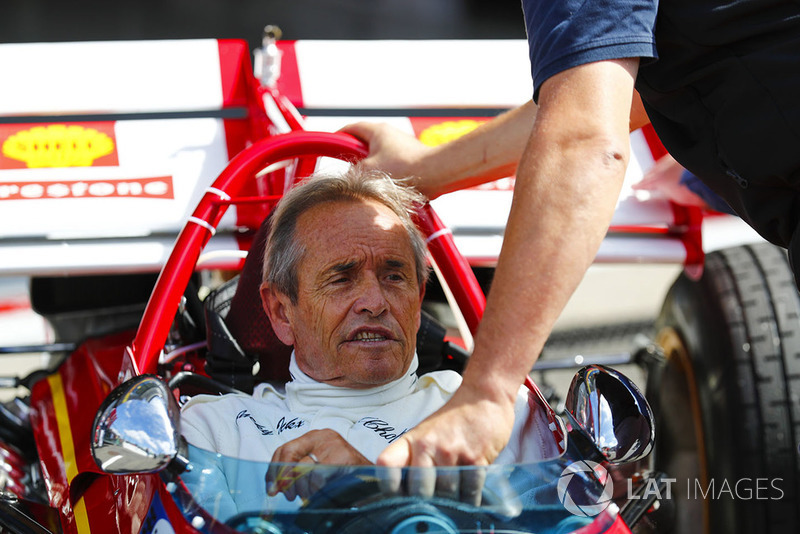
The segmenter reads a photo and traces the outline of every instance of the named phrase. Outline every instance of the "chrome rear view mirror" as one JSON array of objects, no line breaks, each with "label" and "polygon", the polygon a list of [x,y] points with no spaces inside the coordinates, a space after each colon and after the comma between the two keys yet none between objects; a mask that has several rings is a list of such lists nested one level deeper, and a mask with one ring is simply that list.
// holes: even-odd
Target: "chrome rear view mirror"
[{"label": "chrome rear view mirror", "polygon": [[130,379],[113,390],[100,407],[94,421],[92,441],[92,454],[97,464],[104,472],[115,474],[142,473],[160,471],[174,461],[185,465],[186,444],[180,433],[180,412],[176,401],[168,387],[160,378],[152,375],[142,375]]},{"label": "chrome rear view mirror", "polygon": [[615,370],[602,365],[591,365],[583,368],[577,372],[572,381],[565,402],[566,414],[572,426],[576,427],[592,441],[602,455],[610,462],[617,464],[637,461],[647,456],[653,448],[655,437],[654,431],[655,425],[653,413],[644,396],[634,383],[624,375]]}]

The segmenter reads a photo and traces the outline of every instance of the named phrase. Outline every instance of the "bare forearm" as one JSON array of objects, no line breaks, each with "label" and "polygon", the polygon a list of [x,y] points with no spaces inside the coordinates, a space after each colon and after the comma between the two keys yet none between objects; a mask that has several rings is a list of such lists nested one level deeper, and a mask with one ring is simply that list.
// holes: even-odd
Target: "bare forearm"
[{"label": "bare forearm", "polygon": [[[507,112],[470,133],[452,142],[437,147],[419,161],[415,175],[421,177],[417,183],[418,188],[430,198],[434,198],[443,194],[460,189],[477,185],[510,176],[515,173],[520,159],[526,146],[538,109],[532,100],[525,104]],[[634,93],[630,107],[629,132],[641,127],[649,122],[638,93]]]},{"label": "bare forearm", "polygon": [[509,396],[523,380],[538,356],[558,316],[594,258],[610,222],[628,161],[628,113],[631,95],[625,70],[614,69],[611,81],[599,75],[598,91],[603,91],[618,76],[622,81],[614,96],[602,99],[613,104],[597,108],[579,91],[572,91],[574,86],[590,92],[594,90],[588,80],[578,84],[567,77],[560,92],[554,92],[551,102],[543,92],[542,108],[518,169],[513,204],[484,319],[477,337],[475,350],[465,375],[465,384],[492,383],[496,393],[502,391]]},{"label": "bare forearm", "polygon": [[537,107],[531,100],[524,105],[509,111],[488,122],[466,135],[454,141],[437,147],[419,161],[415,174],[421,177],[417,187],[431,199],[446,193],[513,175],[526,144],[536,115]]},{"label": "bare forearm", "polygon": [[[596,158],[589,159],[577,150],[563,153],[561,157],[553,157],[545,169],[546,161],[532,170],[524,160],[518,173],[514,202],[485,314],[476,343],[475,350],[465,377],[472,375],[484,382],[491,375],[496,388],[503,381],[508,383],[499,390],[511,392],[522,382],[538,356],[557,318],[594,258],[610,221],[624,172],[624,166],[621,162],[616,170],[606,169],[599,177]],[[559,184],[570,183],[568,187],[542,185],[536,175],[560,176]],[[573,182],[591,174],[603,187],[597,188]]]},{"label": "bare forearm", "polygon": [[537,106],[531,101],[488,122],[466,135],[443,145],[431,147],[425,145],[415,138],[385,124],[362,122],[346,126],[342,131],[354,135],[370,145],[370,156],[363,160],[363,165],[390,173],[397,179],[409,179],[410,183],[430,199],[451,191],[506,177],[513,174],[523,151],[536,115]]}]

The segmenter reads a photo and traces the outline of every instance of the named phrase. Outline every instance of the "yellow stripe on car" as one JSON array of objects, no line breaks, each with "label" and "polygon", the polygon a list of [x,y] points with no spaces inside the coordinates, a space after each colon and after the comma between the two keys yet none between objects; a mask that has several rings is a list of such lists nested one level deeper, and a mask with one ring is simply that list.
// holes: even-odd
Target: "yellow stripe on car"
[{"label": "yellow stripe on car", "polygon": [[[48,378],[57,425],[68,485],[78,473],[77,463],[74,451],[74,446],[67,405],[62,379],[58,372],[49,376]],[[74,506],[73,510],[76,526],[79,533],[87,533],[91,532],[84,499],[82,496]]]}]

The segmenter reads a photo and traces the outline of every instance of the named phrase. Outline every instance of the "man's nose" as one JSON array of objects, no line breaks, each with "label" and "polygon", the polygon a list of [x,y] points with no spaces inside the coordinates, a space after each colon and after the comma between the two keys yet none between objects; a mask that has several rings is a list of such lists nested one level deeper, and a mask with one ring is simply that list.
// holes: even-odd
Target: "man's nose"
[{"label": "man's nose", "polygon": [[356,302],[356,311],[360,313],[368,313],[375,317],[379,316],[388,309],[388,304],[384,290],[379,281],[376,277],[365,277],[361,285],[361,290],[358,298]]}]

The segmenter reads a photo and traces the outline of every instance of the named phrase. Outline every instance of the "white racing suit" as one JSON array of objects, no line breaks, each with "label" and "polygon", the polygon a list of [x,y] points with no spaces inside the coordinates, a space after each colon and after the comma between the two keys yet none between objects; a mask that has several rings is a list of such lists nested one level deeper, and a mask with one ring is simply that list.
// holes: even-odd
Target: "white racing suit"
[{"label": "white racing suit", "polygon": [[[290,363],[291,379],[282,390],[266,383],[258,385],[253,394],[199,395],[191,399],[182,409],[181,432],[191,445],[229,457],[267,464],[278,447],[313,429],[333,429],[372,463],[386,447],[445,404],[461,383],[461,376],[453,371],[437,371],[417,377],[418,361],[416,355],[404,377],[384,385],[367,389],[351,389],[317,382],[300,370],[293,354]],[[197,501],[216,516],[223,519],[243,510],[264,510],[266,496],[263,474],[222,472],[215,477],[205,476],[201,486],[190,487],[197,473],[183,476]],[[529,462],[558,455],[558,448],[545,415],[533,418],[536,428],[526,427],[525,448],[521,450],[519,436],[528,419],[529,411],[527,388],[521,388],[515,407],[516,420],[509,445],[500,454],[495,463]],[[232,462],[224,462],[216,466],[223,472]],[[225,485],[233,495],[233,504],[227,500]],[[486,428],[494,423],[486,420]]]}]

